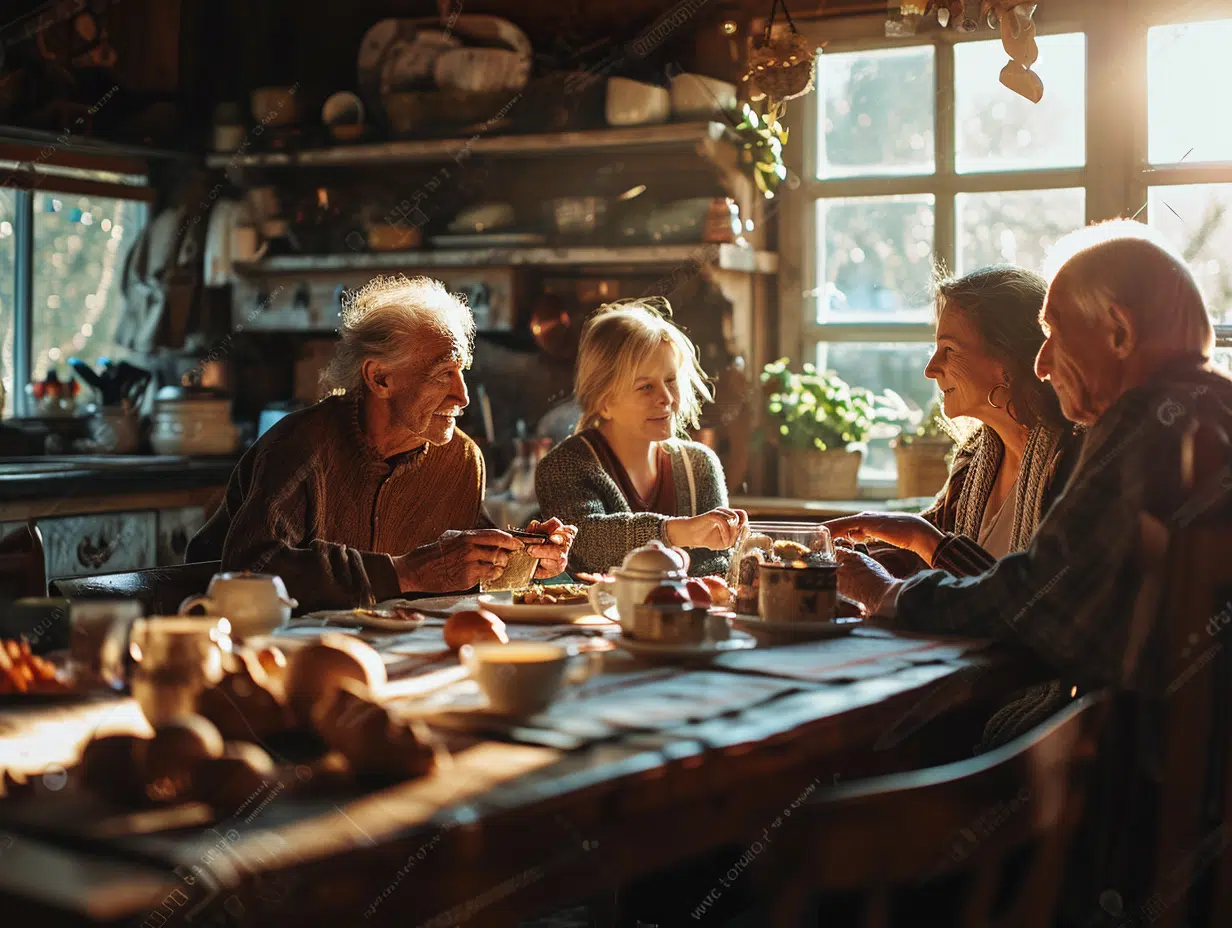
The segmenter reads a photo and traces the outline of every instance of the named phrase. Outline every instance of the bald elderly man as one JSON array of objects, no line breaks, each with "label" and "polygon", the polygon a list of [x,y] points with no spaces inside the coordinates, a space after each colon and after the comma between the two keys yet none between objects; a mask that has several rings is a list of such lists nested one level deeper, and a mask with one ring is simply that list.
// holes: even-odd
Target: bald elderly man
[{"label": "bald elderly man", "polygon": [[[935,568],[898,581],[873,560],[854,550],[840,551],[839,591],[865,605],[873,622],[887,627],[997,639],[1031,654],[1064,683],[1064,695],[1100,688],[1149,692],[1161,655],[1146,646],[1157,612],[1149,606],[1134,617],[1151,551],[1164,551],[1171,533],[1199,518],[1232,518],[1232,380],[1210,366],[1214,332],[1201,294],[1183,259],[1145,225],[1123,219],[1090,227],[1061,240],[1042,317],[1046,339],[1035,362],[1037,376],[1052,383],[1067,418],[1088,427],[1082,455],[1065,490],[1042,521],[1028,549],[995,561],[969,538],[941,533],[919,517],[864,514],[828,523],[835,534],[855,541],[882,540],[912,550]],[[1136,890],[1133,871],[1113,867],[1090,879],[1129,900]],[[1110,834],[1122,826],[1117,808],[1107,807],[1098,830]],[[1134,772],[1150,779],[1152,760],[1139,755]],[[1115,859],[1092,850],[1080,865]],[[1098,898],[1089,895],[1087,915],[1098,910]]]}]

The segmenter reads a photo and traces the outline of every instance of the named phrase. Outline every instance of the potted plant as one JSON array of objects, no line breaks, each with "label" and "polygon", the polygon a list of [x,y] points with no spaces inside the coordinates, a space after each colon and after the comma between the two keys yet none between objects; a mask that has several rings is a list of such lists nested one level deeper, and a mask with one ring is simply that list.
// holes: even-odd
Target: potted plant
[{"label": "potted plant", "polygon": [[784,358],[766,365],[761,374],[769,428],[768,439],[784,451],[790,472],[789,491],[796,497],[818,499],[855,499],[858,494],[858,474],[866,441],[875,424],[899,420],[901,401],[889,394],[878,396],[863,388],[853,387],[832,372],[818,373],[812,364],[804,364],[800,374],[788,369],[789,360]]},{"label": "potted plant", "polygon": [[939,400],[935,400],[914,430],[904,429],[892,444],[896,456],[898,497],[903,498],[933,496],[941,489],[948,477],[950,460],[955,443],[955,426],[945,417]]}]

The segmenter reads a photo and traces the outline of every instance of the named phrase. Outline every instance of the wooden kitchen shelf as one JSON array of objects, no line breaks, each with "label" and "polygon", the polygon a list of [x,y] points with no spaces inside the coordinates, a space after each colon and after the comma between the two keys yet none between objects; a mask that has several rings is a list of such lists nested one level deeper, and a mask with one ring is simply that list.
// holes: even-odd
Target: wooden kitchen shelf
[{"label": "wooden kitchen shelf", "polygon": [[548,247],[461,249],[317,255],[290,255],[270,257],[256,263],[237,265],[235,270],[246,275],[352,270],[417,270],[421,269],[529,266],[609,267],[614,266],[632,266],[648,268],[670,268],[693,264],[714,267],[720,270],[760,274],[774,274],[778,268],[778,254],[729,244],[686,244],[682,245],[607,247],[594,246],[554,248]]},{"label": "wooden kitchen shelf", "polygon": [[340,145],[327,148],[289,152],[260,152],[248,154],[214,153],[207,156],[206,163],[211,168],[294,166],[348,166],[377,163],[460,161],[468,156],[532,156],[569,155],[586,152],[647,149],[694,148],[707,155],[713,146],[723,143],[729,127],[719,122],[694,122],[532,134],[417,140],[398,140],[366,144]]}]

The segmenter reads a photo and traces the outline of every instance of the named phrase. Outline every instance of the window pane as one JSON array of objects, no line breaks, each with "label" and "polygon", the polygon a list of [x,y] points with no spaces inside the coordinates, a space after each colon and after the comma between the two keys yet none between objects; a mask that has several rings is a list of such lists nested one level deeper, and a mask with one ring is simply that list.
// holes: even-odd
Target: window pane
[{"label": "window pane", "polygon": [[1046,250],[1061,236],[1085,225],[1085,190],[1081,188],[963,194],[956,196],[957,273],[961,275],[985,266],[1002,263],[1014,264],[1037,271],[1041,271]]},{"label": "window pane", "polygon": [[1083,166],[1085,158],[1086,41],[1083,33],[1038,36],[1039,58],[1033,68],[1044,83],[1045,91],[1040,103],[1033,103],[1000,84],[999,73],[1009,59],[1000,39],[958,43],[955,48],[955,91],[956,171],[960,173],[1013,169],[1039,169]]},{"label": "window pane", "polygon": [[[851,385],[864,387],[878,393],[888,388],[901,395],[913,410],[926,411],[936,396],[935,384],[924,376],[924,371],[933,349],[932,344],[879,342],[849,343],[822,342],[817,345],[817,365],[819,370],[832,370]],[[893,481],[896,475],[894,455],[888,443],[899,429],[890,427],[870,439],[861,470],[861,481]]]},{"label": "window pane", "polygon": [[1181,249],[1198,281],[1214,321],[1223,324],[1232,323],[1232,184],[1213,184],[1157,187],[1148,188],[1148,206],[1149,222]]},{"label": "window pane", "polygon": [[934,50],[930,45],[904,48],[820,55],[818,66],[818,106],[823,108],[819,121],[818,146],[818,178],[830,178],[866,175],[931,174],[934,170],[934,134],[935,102]]},{"label": "window pane", "polygon": [[877,321],[882,322],[917,322],[931,319],[930,296],[934,231],[934,196],[926,195],[819,200],[817,207],[818,237],[818,279],[819,283],[817,322]]},{"label": "window pane", "polygon": [[0,374],[5,392],[3,414],[10,417],[13,413],[14,328],[15,324],[14,282],[16,250],[14,230],[15,204],[15,193],[10,189],[0,189]]},{"label": "window pane", "polygon": [[1232,59],[1227,51],[1232,47],[1232,19],[1211,22],[1178,24],[1154,27],[1148,30],[1147,44],[1148,104],[1148,160],[1153,163],[1232,161],[1232,122],[1229,118],[1225,89],[1232,80]]},{"label": "window pane", "polygon": [[1232,348],[1217,348],[1213,353],[1213,360],[1216,366],[1225,373],[1232,377]]},{"label": "window pane", "polygon": [[38,192],[34,200],[34,251],[32,376],[41,380],[49,369],[60,366],[60,380],[71,379],[65,363],[73,355],[93,364],[100,356],[121,357],[113,338],[123,301],[119,285],[125,258],[145,221],[146,205],[140,202],[74,194]]}]

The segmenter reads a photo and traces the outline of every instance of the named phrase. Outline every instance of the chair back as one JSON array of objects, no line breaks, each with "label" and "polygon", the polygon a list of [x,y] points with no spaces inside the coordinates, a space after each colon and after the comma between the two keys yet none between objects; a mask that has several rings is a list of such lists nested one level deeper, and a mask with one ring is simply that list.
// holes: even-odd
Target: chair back
[{"label": "chair back", "polygon": [[790,813],[769,845],[773,857],[756,871],[778,884],[768,891],[776,900],[772,923],[777,926],[811,925],[819,912],[821,924],[847,924],[870,928],[931,924],[971,928],[1023,928],[1050,925],[1058,900],[1066,846],[1081,806],[1087,765],[1094,753],[1106,701],[1102,693],[1079,698],[1048,721],[1001,748],[969,760],[825,789]]},{"label": "chair back", "polygon": [[42,535],[35,521],[31,520],[0,540],[0,597],[10,599],[47,596],[46,568]]},{"label": "chair back", "polygon": [[221,561],[208,561],[136,571],[105,573],[73,578],[57,579],[51,583],[51,595],[77,599],[138,599],[148,615],[172,615],[177,613],[180,605],[188,596],[205,592],[213,575],[221,571]]}]

